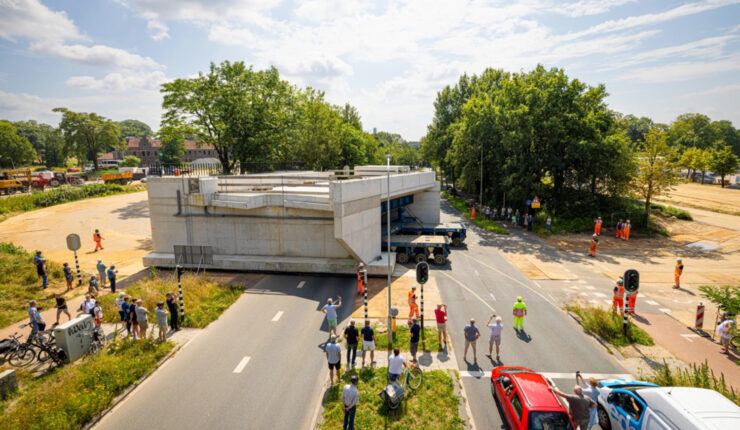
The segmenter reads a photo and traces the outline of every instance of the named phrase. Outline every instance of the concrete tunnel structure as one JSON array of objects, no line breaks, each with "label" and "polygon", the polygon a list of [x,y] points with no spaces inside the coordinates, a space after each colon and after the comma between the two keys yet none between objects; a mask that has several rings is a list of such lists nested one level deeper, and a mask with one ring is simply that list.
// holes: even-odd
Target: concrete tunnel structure
[{"label": "concrete tunnel structure", "polygon": [[[144,266],[173,268],[178,263],[188,267],[234,270],[315,273],[355,273],[359,262],[365,263],[369,274],[379,275],[387,273],[388,258],[391,258],[391,271],[395,265],[395,253],[381,252],[381,238],[385,230],[385,216],[381,216],[381,205],[387,198],[386,166],[357,166],[353,172],[295,172],[215,177],[174,177],[152,178],[147,184],[154,252],[144,257]],[[438,224],[440,219],[440,186],[432,170],[411,171],[407,166],[391,166],[390,193],[391,203],[403,197],[405,213],[424,224]],[[192,254],[199,252],[209,254],[197,261]],[[181,251],[176,259],[175,247]],[[183,250],[191,255],[183,258]]]}]

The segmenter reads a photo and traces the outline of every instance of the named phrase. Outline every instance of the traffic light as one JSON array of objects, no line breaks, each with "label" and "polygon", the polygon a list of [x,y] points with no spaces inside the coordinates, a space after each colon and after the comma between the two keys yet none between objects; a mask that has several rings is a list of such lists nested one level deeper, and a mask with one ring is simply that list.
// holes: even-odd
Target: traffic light
[{"label": "traffic light", "polygon": [[419,262],[416,267],[416,279],[419,284],[424,284],[428,281],[429,275],[429,267],[428,263],[424,262]]},{"label": "traffic light", "polygon": [[628,269],[630,270],[625,271],[624,276],[623,275],[625,290],[631,292],[637,291],[639,287],[639,271],[632,269]]},{"label": "traffic light", "polygon": [[184,267],[179,265],[176,266],[177,273],[180,277],[183,273],[184,275]]}]

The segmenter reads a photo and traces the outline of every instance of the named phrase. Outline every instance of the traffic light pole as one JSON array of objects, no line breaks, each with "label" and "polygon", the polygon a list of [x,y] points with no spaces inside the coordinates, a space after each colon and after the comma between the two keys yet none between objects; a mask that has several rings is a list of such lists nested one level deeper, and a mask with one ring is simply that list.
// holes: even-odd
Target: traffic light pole
[{"label": "traffic light pole", "polygon": [[180,318],[181,324],[184,324],[185,315],[184,306],[182,287],[181,281],[181,277],[184,272],[184,269],[181,265],[176,266],[178,285],[179,294],[180,314]]},{"label": "traffic light pole", "polygon": [[420,292],[421,290],[420,302],[421,310],[420,314],[421,324],[421,341],[423,346],[425,345],[424,328],[424,284],[428,281],[429,273],[429,268],[428,263],[424,262],[419,262],[416,267],[416,275],[417,281],[421,286]]}]

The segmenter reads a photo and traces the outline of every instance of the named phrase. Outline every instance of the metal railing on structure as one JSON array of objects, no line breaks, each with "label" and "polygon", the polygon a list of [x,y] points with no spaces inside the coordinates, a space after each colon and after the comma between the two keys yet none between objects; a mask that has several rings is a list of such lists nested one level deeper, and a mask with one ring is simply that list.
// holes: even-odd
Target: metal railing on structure
[{"label": "metal railing on structure", "polygon": [[283,194],[288,193],[294,195],[323,195],[328,194],[331,179],[328,174],[321,172],[305,172],[298,174],[249,175],[247,176],[221,176],[219,179],[219,193],[247,193],[270,194]]},{"label": "metal railing on structure", "polygon": [[183,162],[170,164],[156,163],[141,166],[148,168],[148,174],[158,176],[219,176],[275,172],[280,171],[297,171],[305,168],[305,162],[285,162],[263,163],[236,163],[232,169],[227,173],[221,163],[199,163],[201,162],[187,163]]}]

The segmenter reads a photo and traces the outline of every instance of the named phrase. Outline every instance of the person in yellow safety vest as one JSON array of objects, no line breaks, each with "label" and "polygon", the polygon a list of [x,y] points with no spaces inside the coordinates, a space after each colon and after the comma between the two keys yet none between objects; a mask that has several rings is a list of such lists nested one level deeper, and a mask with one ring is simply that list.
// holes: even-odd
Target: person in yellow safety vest
[{"label": "person in yellow safety vest", "polygon": [[527,316],[527,308],[521,296],[518,296],[516,302],[513,307],[514,323],[514,330],[523,330],[523,319],[526,314]]},{"label": "person in yellow safety vest", "polygon": [[418,306],[416,302],[416,286],[412,285],[411,289],[408,294],[409,316],[409,320],[413,317],[419,318],[420,316],[419,310]]},{"label": "person in yellow safety vest", "polygon": [[680,277],[682,274],[684,267],[682,263],[682,259],[681,258],[677,258],[677,259],[674,271],[674,278],[675,282],[673,288],[675,289],[679,289],[680,287]]},{"label": "person in yellow safety vest", "polygon": [[624,313],[624,297],[625,291],[623,283],[623,279],[621,276],[617,281],[616,285],[613,290],[614,291],[613,300],[613,312],[615,315],[618,310],[621,315],[625,314]]},{"label": "person in yellow safety vest", "polygon": [[636,298],[638,294],[638,291],[634,291],[632,292],[627,292],[627,296],[628,302],[627,311],[629,315],[635,314],[636,302]]},{"label": "person in yellow safety vest", "polygon": [[366,286],[365,287],[364,280],[362,275],[362,271],[364,267],[364,263],[360,263],[359,268],[357,272],[357,294],[360,295],[364,295]]}]

